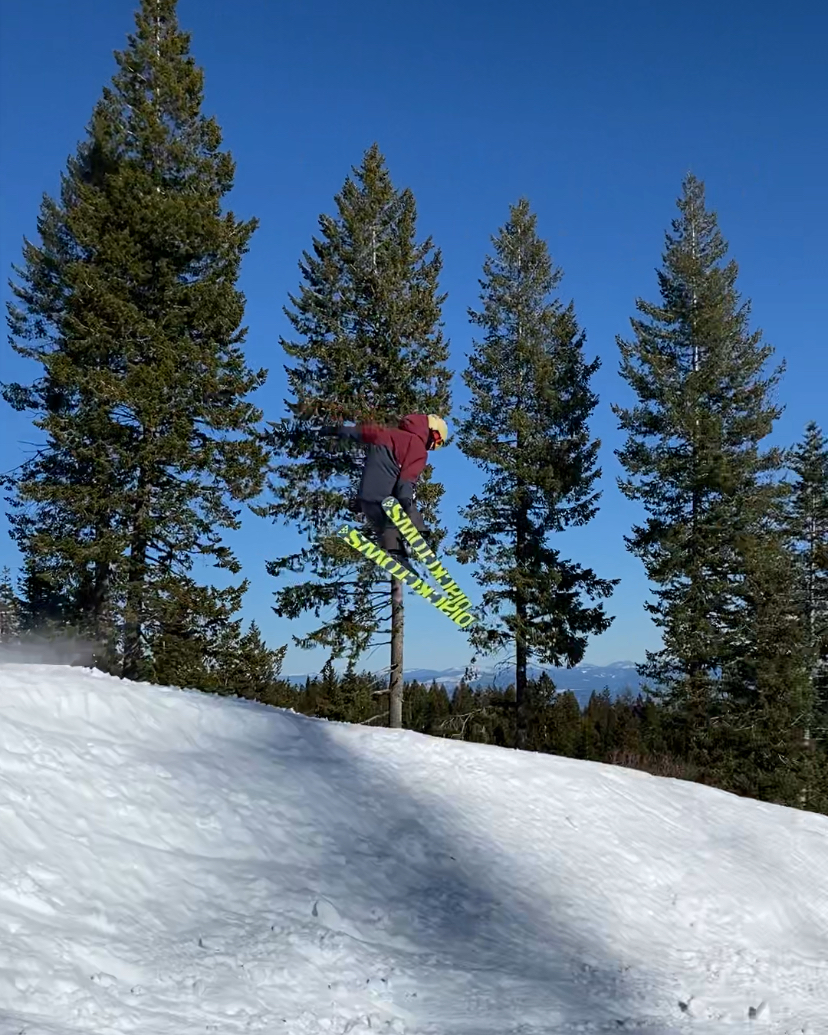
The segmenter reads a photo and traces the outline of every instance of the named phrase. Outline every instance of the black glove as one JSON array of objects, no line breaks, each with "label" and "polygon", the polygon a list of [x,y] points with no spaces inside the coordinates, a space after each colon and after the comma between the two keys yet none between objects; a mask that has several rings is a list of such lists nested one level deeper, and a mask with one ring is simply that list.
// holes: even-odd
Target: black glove
[{"label": "black glove", "polygon": [[406,515],[410,516],[414,503],[414,484],[411,482],[398,483],[395,494],[397,499]]}]

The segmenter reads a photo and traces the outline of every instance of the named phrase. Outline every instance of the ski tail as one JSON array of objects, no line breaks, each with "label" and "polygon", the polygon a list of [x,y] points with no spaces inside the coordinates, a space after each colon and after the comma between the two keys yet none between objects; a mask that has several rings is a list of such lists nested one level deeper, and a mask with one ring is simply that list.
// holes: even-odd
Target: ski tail
[{"label": "ski tail", "polygon": [[457,600],[460,605],[466,608],[471,608],[471,600],[456,582],[435,552],[425,541],[396,498],[388,497],[383,501],[382,506],[390,521],[395,525],[407,542],[413,555],[427,570],[447,596]]},{"label": "ski tail", "polygon": [[477,621],[477,616],[472,613],[464,603],[468,598],[440,593],[420,577],[373,542],[358,529],[349,525],[344,525],[338,530],[337,535],[363,556],[373,561],[381,569],[411,588],[416,594],[422,597],[447,616],[455,624],[462,629],[467,629]]}]

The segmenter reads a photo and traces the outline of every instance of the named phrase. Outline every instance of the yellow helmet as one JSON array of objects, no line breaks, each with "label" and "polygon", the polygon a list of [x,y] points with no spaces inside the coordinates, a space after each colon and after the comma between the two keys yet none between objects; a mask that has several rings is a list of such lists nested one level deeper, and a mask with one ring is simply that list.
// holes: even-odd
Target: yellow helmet
[{"label": "yellow helmet", "polygon": [[446,422],[440,417],[434,414],[428,414],[428,426],[430,430],[430,448],[436,449],[444,445],[448,437],[448,431]]}]

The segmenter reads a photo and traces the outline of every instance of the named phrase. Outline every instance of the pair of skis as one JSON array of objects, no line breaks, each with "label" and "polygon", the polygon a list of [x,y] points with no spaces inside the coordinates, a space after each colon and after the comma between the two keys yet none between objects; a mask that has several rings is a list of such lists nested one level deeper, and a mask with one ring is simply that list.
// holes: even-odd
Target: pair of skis
[{"label": "pair of skis", "polygon": [[425,599],[462,629],[467,629],[478,620],[471,608],[471,601],[446,570],[433,550],[428,546],[395,497],[387,497],[382,504],[384,511],[409,545],[412,556],[423,564],[443,592],[438,591],[404,564],[393,557],[372,541],[359,529],[350,525],[343,525],[336,534],[358,552],[372,561],[389,574],[411,588],[418,595]]}]

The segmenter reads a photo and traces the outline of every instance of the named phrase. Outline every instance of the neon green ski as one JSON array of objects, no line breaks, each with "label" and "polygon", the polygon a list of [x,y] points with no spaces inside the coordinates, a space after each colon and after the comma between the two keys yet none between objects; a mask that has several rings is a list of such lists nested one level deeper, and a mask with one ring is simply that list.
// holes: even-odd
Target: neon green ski
[{"label": "neon green ski", "polygon": [[398,500],[391,496],[382,501],[382,506],[387,516],[410,545],[412,555],[426,567],[431,575],[448,596],[462,598],[471,603],[468,597],[461,589],[437,556],[435,552],[426,542],[406,514]]},{"label": "neon green ski", "polygon": [[449,592],[446,586],[446,593],[439,593],[424,580],[373,542],[358,529],[349,525],[343,525],[336,534],[358,552],[372,561],[389,574],[406,585],[444,614],[455,624],[462,629],[467,629],[478,620],[470,609],[471,601],[453,582],[454,592]]}]

